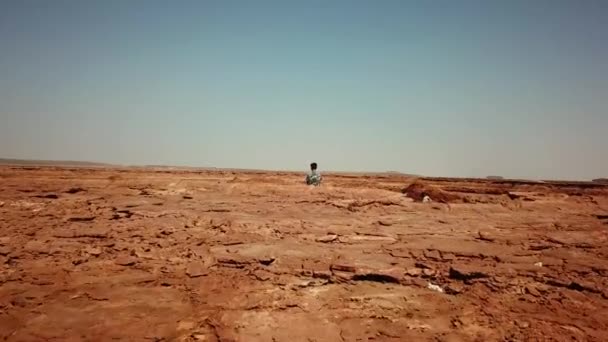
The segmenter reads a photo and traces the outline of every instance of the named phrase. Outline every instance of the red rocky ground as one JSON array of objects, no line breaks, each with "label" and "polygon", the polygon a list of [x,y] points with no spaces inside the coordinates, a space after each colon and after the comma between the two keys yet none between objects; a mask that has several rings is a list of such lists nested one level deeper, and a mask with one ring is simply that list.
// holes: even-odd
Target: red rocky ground
[{"label": "red rocky ground", "polygon": [[2,167],[0,173],[0,338],[9,341],[318,341],[604,341],[608,340],[608,187],[603,185],[440,179],[417,180],[432,193],[447,194],[445,203],[416,203],[401,192],[415,180],[401,176],[365,176],[327,175],[324,186],[312,189],[302,184],[304,175],[221,171],[173,171]]}]

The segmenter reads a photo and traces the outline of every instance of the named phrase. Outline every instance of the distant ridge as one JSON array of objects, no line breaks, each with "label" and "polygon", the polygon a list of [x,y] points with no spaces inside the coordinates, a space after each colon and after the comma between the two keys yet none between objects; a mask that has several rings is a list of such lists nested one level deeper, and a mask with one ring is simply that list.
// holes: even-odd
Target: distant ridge
[{"label": "distant ridge", "polygon": [[42,160],[13,159],[4,158],[0,158],[0,165],[28,166],[71,166],[94,167],[102,167],[115,166],[111,164],[100,163],[96,162],[78,161]]}]

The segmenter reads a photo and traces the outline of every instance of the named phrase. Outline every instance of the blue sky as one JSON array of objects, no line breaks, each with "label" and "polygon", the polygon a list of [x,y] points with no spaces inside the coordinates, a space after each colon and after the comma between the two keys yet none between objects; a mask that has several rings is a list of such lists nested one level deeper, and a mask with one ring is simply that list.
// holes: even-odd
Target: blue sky
[{"label": "blue sky", "polygon": [[369,171],[391,170],[437,176],[475,176],[502,175],[506,177],[576,179],[608,177],[608,1],[453,1],[358,1],[142,1],[18,1],[0,1],[0,157],[83,160],[130,164],[154,164],[304,170],[310,161],[317,161],[322,170]]}]

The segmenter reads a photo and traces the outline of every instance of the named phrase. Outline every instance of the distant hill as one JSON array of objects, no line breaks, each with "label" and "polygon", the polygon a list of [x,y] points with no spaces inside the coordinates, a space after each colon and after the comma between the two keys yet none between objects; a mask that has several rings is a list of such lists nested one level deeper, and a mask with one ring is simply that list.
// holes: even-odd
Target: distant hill
[{"label": "distant hill", "polygon": [[608,184],[608,178],[599,178],[597,179],[593,179],[593,182],[596,183],[604,184]]},{"label": "distant hill", "polygon": [[0,165],[28,166],[70,166],[93,167],[103,167],[112,166],[111,164],[107,164],[94,162],[78,161],[64,161],[42,160],[34,160],[14,159],[0,158]]}]

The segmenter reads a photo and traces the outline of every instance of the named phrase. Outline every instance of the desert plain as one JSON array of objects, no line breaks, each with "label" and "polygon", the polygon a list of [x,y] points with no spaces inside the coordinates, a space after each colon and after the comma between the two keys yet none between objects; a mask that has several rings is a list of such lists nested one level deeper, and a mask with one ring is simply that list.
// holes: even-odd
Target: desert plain
[{"label": "desert plain", "polygon": [[[412,177],[398,174],[326,174],[322,187],[305,186],[303,173],[226,170],[195,170],[103,167],[1,166],[0,171],[0,341],[407,341],[608,341],[608,186],[589,182],[546,182]],[[433,202],[421,203],[421,193],[429,195]]]}]

